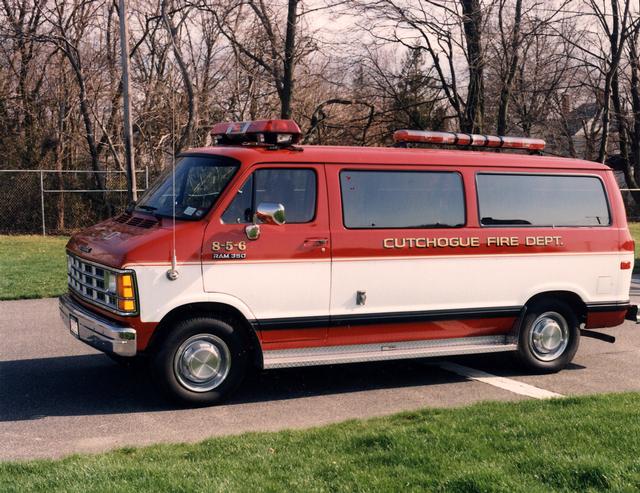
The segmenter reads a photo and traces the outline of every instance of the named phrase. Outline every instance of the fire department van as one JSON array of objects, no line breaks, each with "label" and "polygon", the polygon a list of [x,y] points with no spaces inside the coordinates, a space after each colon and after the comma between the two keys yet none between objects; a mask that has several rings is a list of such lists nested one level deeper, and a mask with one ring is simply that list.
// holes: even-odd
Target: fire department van
[{"label": "fire department van", "polygon": [[[613,339],[590,329],[618,326],[627,318],[636,320],[637,308],[628,301],[635,245],[628,231],[623,204],[612,170],[599,163],[539,156],[543,140],[406,130],[395,132],[396,148],[296,146],[302,133],[292,120],[263,120],[254,122],[217,124],[211,132],[217,145],[183,152],[174,166],[125,212],[73,236],[67,245],[69,293],[60,298],[60,311],[66,327],[77,338],[122,362],[145,357],[162,388],[182,402],[201,404],[217,402],[237,386],[251,367],[263,369],[513,351],[528,368],[553,373],[568,365],[576,353],[581,335]],[[420,143],[465,146],[466,150],[416,147]],[[495,152],[494,148],[523,149],[525,153]],[[469,146],[488,147],[490,152],[470,152]]]}]

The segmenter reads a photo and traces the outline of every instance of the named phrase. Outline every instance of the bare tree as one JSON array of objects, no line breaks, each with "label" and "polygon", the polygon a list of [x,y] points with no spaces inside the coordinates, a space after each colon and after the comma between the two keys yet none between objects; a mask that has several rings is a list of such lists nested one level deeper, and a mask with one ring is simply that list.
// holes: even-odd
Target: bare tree
[{"label": "bare tree", "polygon": [[[262,0],[232,0],[228,2],[214,2],[206,0],[196,5],[199,9],[212,15],[223,35],[238,52],[252,61],[270,76],[280,101],[280,118],[290,118],[292,114],[292,104],[294,96],[295,70],[297,62],[316,49],[310,37],[300,36],[299,29],[299,17],[304,14],[299,12],[300,0],[286,0],[286,17],[282,23],[285,27],[284,32],[279,26],[282,18],[277,9],[279,3],[267,3]],[[257,37],[262,43],[253,42]],[[242,31],[250,26],[248,31]]]},{"label": "bare tree", "polygon": [[182,9],[178,12],[172,7],[172,13],[170,14],[167,7],[171,0],[162,0],[161,5],[161,11],[162,17],[168,31],[175,61],[179,68],[187,98],[187,109],[188,111],[187,122],[181,134],[177,147],[176,152],[193,143],[195,127],[197,125],[198,111],[198,101],[191,75],[177,38],[178,32],[178,28],[174,22],[173,17],[176,14],[180,16],[178,24],[183,26],[189,14],[189,9]]}]

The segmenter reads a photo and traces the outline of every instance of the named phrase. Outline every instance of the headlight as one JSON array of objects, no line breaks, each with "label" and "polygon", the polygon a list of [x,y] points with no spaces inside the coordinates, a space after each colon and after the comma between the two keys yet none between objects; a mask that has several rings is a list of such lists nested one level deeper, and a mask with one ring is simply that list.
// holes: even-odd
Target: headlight
[{"label": "headlight", "polygon": [[136,312],[135,292],[133,282],[133,276],[130,274],[117,274],[117,285],[118,307],[119,310],[125,312]]},{"label": "headlight", "polygon": [[122,312],[135,312],[136,310],[134,282],[132,274],[124,273],[118,273],[105,270],[105,287],[110,295],[113,295],[117,301],[117,309]]},{"label": "headlight", "polygon": [[112,272],[106,271],[105,272],[105,285],[109,293],[115,295],[117,294],[117,274]]}]

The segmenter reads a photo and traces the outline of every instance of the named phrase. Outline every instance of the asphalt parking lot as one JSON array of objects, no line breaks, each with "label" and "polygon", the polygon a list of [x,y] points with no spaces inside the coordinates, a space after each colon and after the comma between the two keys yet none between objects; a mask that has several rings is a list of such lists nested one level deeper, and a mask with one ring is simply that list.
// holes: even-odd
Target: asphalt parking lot
[{"label": "asphalt parking lot", "polygon": [[[56,299],[0,302],[0,460],[58,457],[81,452],[97,452],[119,447],[165,442],[196,441],[215,435],[309,427],[350,419],[383,415],[430,406],[437,407],[459,406],[485,400],[516,400],[534,397],[640,390],[640,326],[630,323],[605,331],[618,339],[614,345],[584,337],[573,364],[562,372],[552,375],[531,375],[516,366],[508,354],[450,358],[445,361],[429,360],[275,370],[252,375],[230,401],[220,406],[197,409],[181,409],[167,403],[155,390],[146,373],[123,369],[104,356],[72,338],[60,322]],[[634,284],[631,292],[633,301],[640,304],[640,283]]]}]

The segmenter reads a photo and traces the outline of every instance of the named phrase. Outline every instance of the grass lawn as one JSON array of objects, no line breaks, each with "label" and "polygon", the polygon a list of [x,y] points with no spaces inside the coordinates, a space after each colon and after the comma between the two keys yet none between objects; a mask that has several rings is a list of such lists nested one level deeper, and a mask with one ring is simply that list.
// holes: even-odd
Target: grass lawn
[{"label": "grass lawn", "polygon": [[633,223],[629,223],[629,229],[631,234],[635,241],[635,264],[634,271],[640,271],[640,222],[635,222]]},{"label": "grass lawn", "polygon": [[50,297],[60,295],[66,291],[66,270],[65,245],[68,237],[44,236],[2,236],[0,239],[0,300]]},{"label": "grass lawn", "polygon": [[[629,393],[545,401],[502,402],[484,403],[456,409],[432,409],[363,421],[353,421],[309,430],[250,434],[212,439],[196,444],[161,445],[137,449],[129,448],[98,455],[76,455],[57,461],[0,463],[0,488],[3,492],[46,491],[116,491],[120,492],[229,491],[458,491],[463,492],[640,491],[640,393]],[[214,427],[216,423],[203,421],[201,425]]]}]

